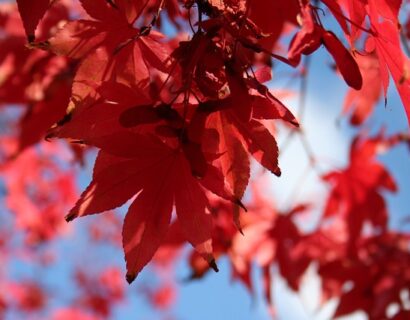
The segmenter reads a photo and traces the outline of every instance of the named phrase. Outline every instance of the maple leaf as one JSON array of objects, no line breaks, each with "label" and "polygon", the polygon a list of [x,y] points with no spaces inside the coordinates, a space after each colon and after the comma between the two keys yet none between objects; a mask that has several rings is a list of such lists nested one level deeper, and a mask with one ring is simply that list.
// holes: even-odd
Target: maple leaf
[{"label": "maple leaf", "polygon": [[192,176],[190,166],[182,151],[170,148],[154,137],[144,136],[126,132],[119,132],[110,136],[99,139],[94,139],[93,143],[105,151],[100,151],[95,165],[93,179],[75,206],[67,216],[68,222],[76,217],[97,213],[118,207],[137,194],[137,197],[131,205],[126,216],[123,229],[123,242],[128,271],[127,280],[131,283],[144,266],[149,262],[160,245],[169,227],[173,205],[175,204],[177,217],[186,238],[201,254],[216,271],[217,269],[212,253],[211,233],[212,229],[212,218],[206,211],[208,204],[207,198],[201,184],[213,192],[227,199],[233,199],[224,186],[224,179],[218,170],[210,165],[202,180],[198,180]]},{"label": "maple leaf", "polygon": [[367,139],[361,137],[357,137],[352,144],[350,156],[350,165],[345,169],[341,171],[330,172],[323,177],[324,180],[333,186],[327,202],[324,214],[326,218],[339,215],[347,219],[348,225],[351,249],[354,250],[354,243],[360,236],[365,222],[368,221],[376,228],[384,231],[387,227],[387,211],[385,202],[380,192],[384,189],[394,192],[397,191],[397,187],[392,177],[382,164],[376,161],[375,157],[379,151],[394,145],[389,143],[389,140],[380,135],[375,137]]},{"label": "maple leaf", "polygon": [[92,87],[100,85],[104,81],[118,82],[142,88],[146,87],[154,68],[164,73],[169,71],[169,53],[165,44],[158,41],[163,37],[158,33],[144,28],[134,28],[127,19],[125,10],[120,9],[132,4],[125,1],[116,4],[120,7],[114,7],[104,0],[99,0],[100,4],[96,5],[95,1],[83,0],[81,2],[91,19],[70,21],[64,27],[45,43],[45,47],[57,54],[82,60],[75,74],[72,92],[71,110],[91,97],[95,100],[95,92]]}]

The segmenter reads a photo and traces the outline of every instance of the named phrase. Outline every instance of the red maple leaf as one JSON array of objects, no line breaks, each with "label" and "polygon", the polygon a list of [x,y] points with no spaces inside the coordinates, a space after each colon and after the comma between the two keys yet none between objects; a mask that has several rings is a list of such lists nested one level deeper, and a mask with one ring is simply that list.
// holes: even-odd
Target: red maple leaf
[{"label": "red maple leaf", "polygon": [[211,235],[212,231],[212,218],[206,210],[208,203],[203,186],[215,193],[227,199],[234,200],[233,196],[225,189],[224,180],[220,172],[209,164],[205,176],[200,180],[193,177],[189,163],[180,148],[175,149],[168,146],[156,138],[125,132],[119,132],[109,136],[94,140],[93,144],[105,150],[99,153],[94,169],[93,180],[85,191],[76,205],[67,216],[68,222],[76,217],[97,213],[118,207],[134,196],[138,195],[129,208],[123,227],[123,244],[128,268],[127,279],[131,283],[144,266],[150,261],[166,234],[171,220],[173,206],[175,205],[177,217],[186,238],[201,254],[215,270],[217,270],[212,253]]},{"label": "red maple leaf", "polygon": [[375,229],[386,230],[387,226],[387,211],[385,201],[380,192],[384,189],[395,192],[397,187],[393,179],[383,164],[379,163],[376,158],[377,153],[392,146],[391,140],[380,135],[372,138],[357,137],[352,145],[350,155],[350,164],[346,169],[339,171],[331,172],[325,175],[323,179],[333,186],[327,202],[324,214],[325,218],[339,215],[347,220],[347,226],[349,233],[351,248],[354,251],[354,243],[360,236],[365,222],[367,221],[371,223]]}]

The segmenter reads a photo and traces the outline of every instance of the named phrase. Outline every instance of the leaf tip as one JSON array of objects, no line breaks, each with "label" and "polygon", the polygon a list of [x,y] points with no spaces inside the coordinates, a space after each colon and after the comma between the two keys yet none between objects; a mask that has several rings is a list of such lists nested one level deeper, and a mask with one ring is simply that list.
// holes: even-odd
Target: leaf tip
[{"label": "leaf tip", "polygon": [[73,212],[71,212],[65,216],[65,218],[66,222],[70,222],[74,220],[76,217],[77,219],[77,214]]},{"label": "leaf tip", "polygon": [[216,263],[215,259],[212,259],[212,260],[208,262],[210,267],[216,272],[219,272],[219,269]]},{"label": "leaf tip", "polygon": [[296,118],[295,118],[291,120],[290,119],[290,123],[297,128],[300,128],[300,125]]},{"label": "leaf tip", "polygon": [[128,284],[132,284],[132,282],[136,279],[137,275],[136,273],[131,272],[127,272],[126,277],[126,282],[127,280]]},{"label": "leaf tip", "polygon": [[28,43],[31,44],[35,41],[35,35],[33,34],[28,34],[27,37]]},{"label": "leaf tip", "polygon": [[245,212],[249,212],[248,211],[246,207],[239,198],[235,198],[234,203],[244,210]]},{"label": "leaf tip", "polygon": [[241,224],[239,220],[239,217],[237,217],[234,222],[236,228],[240,233],[240,234],[244,235],[243,230]]},{"label": "leaf tip", "polygon": [[44,136],[44,140],[47,142],[51,142],[53,138],[57,137],[53,134],[55,133],[50,132],[48,133]]}]

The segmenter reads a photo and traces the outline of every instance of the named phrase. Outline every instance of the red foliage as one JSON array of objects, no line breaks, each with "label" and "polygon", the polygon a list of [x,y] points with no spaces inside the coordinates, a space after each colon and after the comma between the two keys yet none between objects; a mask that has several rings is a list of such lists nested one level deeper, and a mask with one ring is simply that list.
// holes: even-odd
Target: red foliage
[{"label": "red foliage", "polygon": [[[410,275],[407,271],[410,258],[408,234],[389,228],[389,212],[384,191],[397,192],[399,186],[377,155],[403,143],[409,144],[409,133],[366,135],[360,132],[353,141],[348,162],[344,169],[321,172],[322,182],[330,187],[325,207],[318,209],[315,199],[308,203],[294,203],[284,210],[267,200],[256,186],[247,194],[248,184],[257,185],[251,174],[252,158],[274,175],[281,176],[277,136],[282,124],[293,135],[301,135],[313,169],[318,169],[317,162],[306,140],[303,127],[305,83],[309,65],[303,56],[315,56],[322,45],[331,56],[337,70],[350,88],[345,99],[343,113],[351,113],[350,123],[359,127],[369,118],[383,91],[386,101],[389,82],[393,80],[410,119],[409,63],[400,41],[400,34],[408,37],[409,22],[402,31],[399,20],[403,0],[377,0],[268,1],[232,0],[123,0],[35,1],[17,0],[17,4],[1,4],[0,9],[0,105],[5,129],[1,131],[1,182],[6,191],[4,206],[13,213],[12,228],[23,231],[26,244],[39,246],[60,237],[66,230],[62,217],[75,201],[75,169],[66,169],[70,162],[84,163],[84,151],[96,147],[98,151],[91,182],[66,216],[67,220],[113,210],[132,200],[121,231],[127,269],[126,279],[130,284],[153,258],[158,269],[167,269],[180,255],[186,241],[195,249],[189,255],[191,280],[202,277],[210,269],[218,270],[216,260],[226,255],[232,266],[232,277],[240,281],[252,292],[255,288],[251,274],[255,266],[261,268],[266,300],[271,303],[271,285],[274,265],[292,290],[298,291],[308,266],[315,263],[322,281],[323,299],[340,298],[334,316],[343,316],[362,309],[372,319],[384,319],[392,302],[400,305],[394,319],[406,318],[408,311],[400,293],[410,287]],[[50,319],[92,319],[111,316],[114,305],[126,300],[119,269],[110,269],[94,275],[80,268],[74,275],[80,294],[72,301],[75,306],[54,311]],[[297,118],[268,86],[275,65],[295,70],[302,82],[301,109]],[[0,314],[10,307],[26,312],[44,309],[47,301],[47,290],[35,283],[9,283],[11,298],[0,296]],[[161,286],[141,290],[155,308],[168,308],[176,298],[175,286],[167,278]],[[93,241],[119,242],[119,219],[107,217],[88,229]],[[298,217],[321,209],[323,213],[315,229],[307,232],[301,228]],[[69,143],[71,151],[62,144],[39,142],[44,138],[51,140],[58,138]],[[329,30],[328,20],[336,22],[341,29]],[[6,238],[0,245],[9,251]],[[178,31],[174,38],[170,36],[172,27]]]}]

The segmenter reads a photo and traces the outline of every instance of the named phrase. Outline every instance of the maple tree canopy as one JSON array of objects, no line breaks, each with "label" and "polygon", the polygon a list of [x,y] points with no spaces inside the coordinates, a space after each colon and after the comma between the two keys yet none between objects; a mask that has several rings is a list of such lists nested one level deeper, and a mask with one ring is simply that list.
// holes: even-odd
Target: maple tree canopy
[{"label": "maple tree canopy", "polygon": [[[27,247],[55,241],[68,231],[64,219],[71,224],[81,224],[78,218],[115,210],[129,202],[121,233],[118,215],[104,214],[95,219],[88,233],[116,245],[122,243],[126,264],[126,272],[110,268],[94,277],[79,269],[74,277],[84,296],[74,302],[75,307],[57,310],[49,319],[97,319],[110,317],[112,305],[124,300],[123,275],[128,283],[133,282],[150,262],[165,269],[176,262],[186,243],[191,245],[188,258],[191,271],[190,280],[201,278],[210,270],[218,271],[218,260],[226,256],[231,266],[233,278],[241,282],[253,293],[255,288],[252,270],[260,267],[266,302],[273,309],[271,286],[274,266],[292,290],[298,291],[309,266],[315,265],[321,281],[323,303],[337,297],[338,301],[333,317],[339,317],[361,310],[371,319],[410,319],[409,295],[410,281],[410,233],[390,228],[386,194],[401,191],[395,178],[378,156],[396,147],[410,145],[409,131],[362,130],[381,99],[387,104],[389,87],[397,91],[402,103],[392,108],[404,108],[408,124],[410,119],[410,91],[408,47],[410,22],[406,23],[405,0],[37,0],[0,3],[0,110],[5,129],[0,131],[1,181],[6,191],[4,205],[14,216],[14,227],[22,232]],[[304,119],[310,61],[319,54],[348,88],[345,101],[331,103],[328,108],[337,108],[356,130],[347,165],[323,170],[306,137]],[[295,201],[283,209],[267,199],[261,181],[251,168],[261,168],[281,180],[280,156],[286,148],[286,140],[300,138],[309,160],[309,168],[317,173],[327,192],[309,203]],[[46,305],[47,295],[37,282],[9,283],[11,299],[0,293],[0,317],[12,307],[28,313],[40,310]],[[142,290],[154,306],[165,309],[174,299],[174,286],[167,282],[156,291],[149,287]],[[77,196],[75,176],[93,150],[98,150],[90,184]],[[301,84],[299,92],[274,90],[273,80],[285,76]],[[307,232],[297,220],[318,217],[319,223]],[[297,111],[292,112],[286,98],[289,94],[301,97]],[[278,145],[277,139],[281,131],[288,133],[283,147]],[[393,303],[398,308],[393,314],[388,310]],[[6,236],[0,239],[0,247],[7,244]],[[82,313],[89,310],[96,318]],[[116,229],[109,236],[107,228]]]}]

